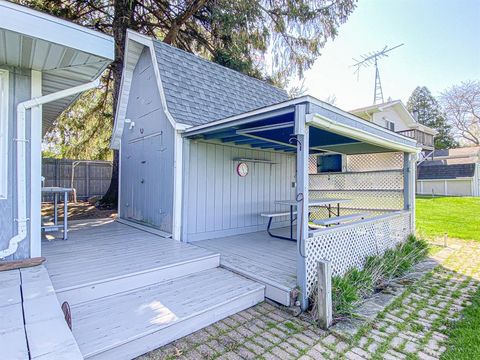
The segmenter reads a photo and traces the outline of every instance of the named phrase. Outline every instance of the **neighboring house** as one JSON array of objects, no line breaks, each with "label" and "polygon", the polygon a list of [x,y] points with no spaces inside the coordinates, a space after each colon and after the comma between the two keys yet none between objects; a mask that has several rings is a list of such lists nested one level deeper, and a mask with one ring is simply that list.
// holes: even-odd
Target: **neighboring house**
[{"label": "neighboring house", "polygon": [[416,140],[419,147],[427,154],[434,149],[434,137],[437,133],[437,131],[418,122],[407,109],[400,99],[384,103],[373,105],[349,111],[353,114],[395,132]]},{"label": "neighboring house", "polygon": [[418,166],[417,189],[417,194],[436,195],[467,196],[480,196],[480,146],[468,147],[445,150],[435,150],[435,152]]}]

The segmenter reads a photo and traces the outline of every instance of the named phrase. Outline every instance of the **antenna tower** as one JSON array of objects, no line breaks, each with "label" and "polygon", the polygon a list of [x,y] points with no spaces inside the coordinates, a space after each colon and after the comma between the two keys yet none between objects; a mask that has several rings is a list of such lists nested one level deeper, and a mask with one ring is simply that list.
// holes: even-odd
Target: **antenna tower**
[{"label": "antenna tower", "polygon": [[359,77],[360,69],[363,67],[368,67],[373,64],[375,67],[375,76],[374,99],[374,104],[377,104],[377,102],[382,103],[384,102],[383,92],[381,84],[380,75],[378,64],[378,60],[384,57],[388,57],[387,53],[399,47],[404,45],[403,43],[396,46],[389,48],[386,45],[382,50],[375,52],[371,52],[361,55],[360,56],[360,60],[353,58],[355,62],[352,66],[356,68],[354,72],[357,76],[357,80]]}]

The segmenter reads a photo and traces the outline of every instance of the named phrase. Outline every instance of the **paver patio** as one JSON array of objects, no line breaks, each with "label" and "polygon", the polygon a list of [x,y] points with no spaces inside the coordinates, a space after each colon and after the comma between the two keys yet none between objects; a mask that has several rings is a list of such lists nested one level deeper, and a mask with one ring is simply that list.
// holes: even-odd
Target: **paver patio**
[{"label": "paver patio", "polygon": [[480,243],[459,241],[451,244],[453,251],[440,251],[435,257],[442,264],[407,288],[405,292],[391,304],[370,324],[361,328],[355,336],[347,338],[320,330],[310,323],[302,320],[272,305],[265,303],[232,316],[175,342],[143,356],[141,360],[154,359],[339,359],[438,359],[446,349],[446,324],[459,318],[461,310],[470,304],[469,300],[480,284]]}]

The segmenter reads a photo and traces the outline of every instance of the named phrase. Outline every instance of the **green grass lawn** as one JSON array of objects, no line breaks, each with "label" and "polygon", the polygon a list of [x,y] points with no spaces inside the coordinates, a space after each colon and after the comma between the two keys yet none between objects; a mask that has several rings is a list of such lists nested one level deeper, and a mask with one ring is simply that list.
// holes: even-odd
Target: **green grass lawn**
[{"label": "green grass lawn", "polygon": [[480,198],[468,197],[430,197],[418,196],[416,200],[416,228],[420,235],[428,239],[439,237],[443,237],[446,232],[450,238],[480,241]]},{"label": "green grass lawn", "polygon": [[447,360],[461,360],[480,359],[480,288],[474,296],[472,300],[472,305],[466,308],[462,313],[463,317],[450,328],[449,335],[448,348],[441,358]]},{"label": "green grass lawn", "polygon": [[[466,197],[433,197],[419,196],[416,200],[416,227],[419,235],[431,240],[436,237],[443,237],[446,232],[450,238],[480,241],[480,198]],[[443,354],[442,359],[480,359],[480,288],[472,299],[472,305],[464,309],[461,320],[449,326],[449,339],[447,351]],[[438,245],[431,249],[433,253],[438,250]]]}]

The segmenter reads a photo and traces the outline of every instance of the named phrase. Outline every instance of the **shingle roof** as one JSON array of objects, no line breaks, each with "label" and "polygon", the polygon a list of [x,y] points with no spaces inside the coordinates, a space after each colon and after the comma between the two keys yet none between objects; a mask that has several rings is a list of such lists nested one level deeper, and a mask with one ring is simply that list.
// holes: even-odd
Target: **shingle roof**
[{"label": "shingle roof", "polygon": [[439,149],[435,150],[433,156],[436,157],[442,157],[446,156],[457,157],[476,157],[480,156],[480,146],[474,146],[472,147],[467,147],[451,149]]},{"label": "shingle roof", "polygon": [[452,179],[464,177],[473,177],[475,169],[475,163],[470,163],[468,164],[461,164],[445,165],[441,164],[424,166],[423,165],[418,167],[418,180],[433,179]]},{"label": "shingle roof", "polygon": [[154,46],[168,109],[175,121],[190,125],[199,125],[281,102],[288,99],[286,92],[267,83],[203,59],[184,51],[154,40]]}]

